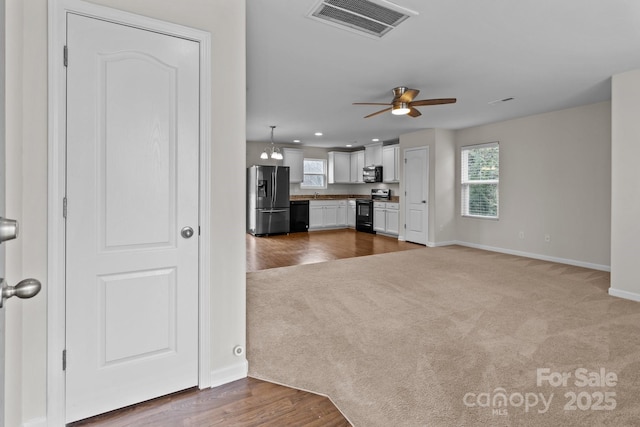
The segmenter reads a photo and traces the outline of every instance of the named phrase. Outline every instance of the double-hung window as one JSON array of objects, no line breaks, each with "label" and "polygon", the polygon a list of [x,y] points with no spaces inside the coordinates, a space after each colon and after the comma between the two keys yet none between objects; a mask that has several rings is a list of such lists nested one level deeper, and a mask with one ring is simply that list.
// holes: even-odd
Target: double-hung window
[{"label": "double-hung window", "polygon": [[466,146],[461,148],[461,216],[498,219],[499,207],[499,143],[494,143]]},{"label": "double-hung window", "polygon": [[327,163],[326,159],[313,159],[305,158],[303,161],[303,172],[304,176],[303,181],[301,184],[301,188],[314,189],[327,189]]}]

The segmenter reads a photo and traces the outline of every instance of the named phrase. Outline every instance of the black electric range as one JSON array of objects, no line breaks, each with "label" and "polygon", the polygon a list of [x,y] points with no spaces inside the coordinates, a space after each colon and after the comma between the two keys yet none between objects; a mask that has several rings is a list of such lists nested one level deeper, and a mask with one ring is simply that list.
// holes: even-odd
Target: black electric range
[{"label": "black electric range", "polygon": [[371,197],[368,199],[356,199],[356,230],[375,234],[373,226],[373,202],[376,200],[389,200],[391,196],[391,189],[371,189]]}]

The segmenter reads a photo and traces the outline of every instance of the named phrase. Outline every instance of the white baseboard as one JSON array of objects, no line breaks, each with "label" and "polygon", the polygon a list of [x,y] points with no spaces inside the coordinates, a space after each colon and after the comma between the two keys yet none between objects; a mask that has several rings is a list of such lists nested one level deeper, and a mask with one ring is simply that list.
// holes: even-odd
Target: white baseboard
[{"label": "white baseboard", "polygon": [[45,417],[40,417],[38,418],[32,419],[23,423],[21,427],[47,427],[47,418]]},{"label": "white baseboard", "polygon": [[211,387],[216,387],[247,377],[248,373],[248,361],[244,358],[236,364],[215,370],[211,371]]},{"label": "white baseboard", "polygon": [[638,302],[640,302],[640,294],[632,292],[621,290],[614,288],[609,288],[608,293],[612,296],[630,300]]},{"label": "white baseboard", "polygon": [[437,247],[448,246],[458,244],[460,244],[456,241],[443,241],[441,242],[427,242],[426,246],[431,247]]},{"label": "white baseboard", "polygon": [[448,244],[455,244],[468,247],[502,253],[547,261],[570,265],[602,271],[610,272],[612,268],[608,265],[604,265],[557,257],[550,256],[514,250],[495,247],[460,241],[454,241]]}]

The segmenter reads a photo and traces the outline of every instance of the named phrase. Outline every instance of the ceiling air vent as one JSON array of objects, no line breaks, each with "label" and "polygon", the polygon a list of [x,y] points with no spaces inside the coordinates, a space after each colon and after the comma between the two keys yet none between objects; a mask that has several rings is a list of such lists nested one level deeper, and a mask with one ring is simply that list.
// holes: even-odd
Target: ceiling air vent
[{"label": "ceiling air vent", "polygon": [[313,8],[308,16],[326,23],[355,32],[378,38],[383,36],[411,16],[416,16],[416,12],[403,8],[385,0],[320,0]]}]

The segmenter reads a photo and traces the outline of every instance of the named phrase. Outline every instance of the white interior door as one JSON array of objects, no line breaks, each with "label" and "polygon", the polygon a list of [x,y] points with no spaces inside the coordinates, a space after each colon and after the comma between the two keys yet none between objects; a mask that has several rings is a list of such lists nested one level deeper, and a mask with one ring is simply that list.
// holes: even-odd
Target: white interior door
[{"label": "white interior door", "polygon": [[412,242],[426,245],[428,240],[428,147],[421,147],[413,149],[405,149],[405,156],[404,178],[405,188],[405,222],[406,226],[405,235],[406,240]]},{"label": "white interior door", "polygon": [[66,297],[66,421],[70,422],[197,385],[198,378],[198,174],[199,122],[199,46],[197,42],[69,13],[67,23],[68,66],[67,71],[67,268]]}]

